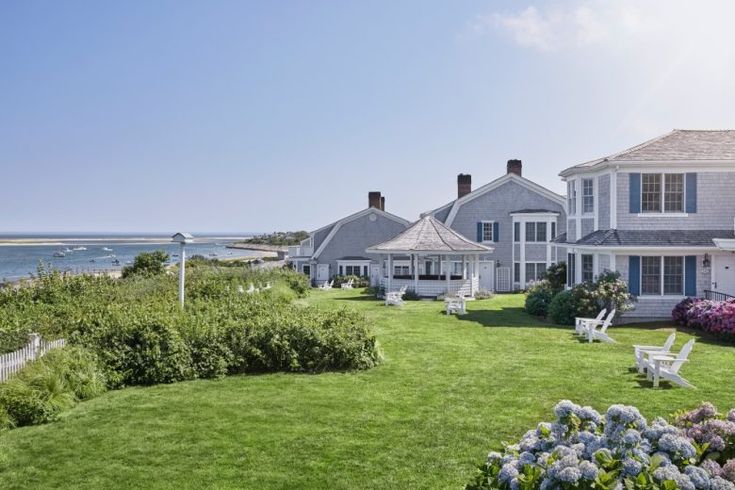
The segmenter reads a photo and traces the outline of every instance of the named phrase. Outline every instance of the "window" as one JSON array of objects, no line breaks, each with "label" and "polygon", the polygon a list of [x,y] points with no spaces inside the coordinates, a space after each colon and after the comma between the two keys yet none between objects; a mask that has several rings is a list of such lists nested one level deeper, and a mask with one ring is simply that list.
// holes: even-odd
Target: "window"
[{"label": "window", "polygon": [[684,257],[679,256],[675,257],[668,256],[662,257],[641,257],[641,295],[672,295],[679,296],[684,294]]},{"label": "window", "polygon": [[641,258],[641,295],[661,295],[661,257],[644,257]]},{"label": "window", "polygon": [[550,240],[553,240],[556,236],[556,222],[551,222],[551,233]]},{"label": "window", "polygon": [[302,267],[302,271],[304,275],[310,276],[310,265],[303,265]]},{"label": "window", "polygon": [[527,284],[533,281],[540,280],[545,273],[546,269],[546,263],[540,263],[526,262],[525,279]]},{"label": "window", "polygon": [[350,275],[361,276],[362,274],[361,270],[361,266],[357,265],[347,265],[345,266],[344,267],[344,275]]},{"label": "window", "polygon": [[452,274],[455,275],[462,275],[463,273],[463,263],[461,262],[453,262],[453,270]]},{"label": "window", "polygon": [[425,264],[425,274],[428,275],[432,275],[433,266],[433,262],[431,261],[426,261]]},{"label": "window", "polygon": [[590,213],[594,212],[594,183],[593,179],[582,179],[582,209],[583,213]]},{"label": "window", "polygon": [[482,224],[482,242],[493,242],[493,221],[483,221]]},{"label": "window", "polygon": [[567,193],[568,197],[568,214],[572,215],[576,214],[576,197],[577,199],[576,190],[576,181],[572,180],[573,181],[568,182],[568,189]]},{"label": "window", "polygon": [[521,223],[519,222],[515,222],[514,225],[514,242],[520,242],[521,240],[521,236],[520,238],[521,232],[521,226],[520,228]]},{"label": "window", "polygon": [[662,212],[671,213],[680,213],[684,211],[684,174],[641,174],[641,211],[644,213],[658,213]]},{"label": "window", "polygon": [[526,234],[525,238],[526,242],[547,242],[547,237],[546,222],[526,222]]},{"label": "window", "polygon": [[581,264],[582,282],[593,282],[594,278],[594,259],[593,255],[583,254],[581,257]]},{"label": "window", "polygon": [[684,293],[683,287],[684,277],[684,257],[663,257],[664,265],[664,295],[683,295]]},{"label": "window", "polygon": [[572,287],[576,280],[576,256],[572,253],[568,253],[567,262],[567,286]]},{"label": "window", "polygon": [[397,276],[405,276],[410,275],[410,266],[406,265],[394,265],[394,275]]},{"label": "window", "polygon": [[514,266],[514,282],[520,283],[521,282],[520,273],[520,263],[515,261]]}]

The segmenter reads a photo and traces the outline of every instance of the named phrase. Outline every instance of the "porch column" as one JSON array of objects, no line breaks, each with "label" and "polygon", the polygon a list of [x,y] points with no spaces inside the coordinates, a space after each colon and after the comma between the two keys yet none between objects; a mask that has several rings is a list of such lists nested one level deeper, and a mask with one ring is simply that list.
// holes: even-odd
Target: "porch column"
[{"label": "porch column", "polygon": [[449,255],[445,255],[445,267],[446,289],[446,294],[449,295],[450,293],[450,266],[451,264],[449,259]]},{"label": "porch column", "polygon": [[388,277],[387,283],[386,292],[390,292],[391,291],[391,287],[393,272],[392,255],[390,252],[388,255],[388,264],[387,279]]},{"label": "porch column", "polygon": [[473,257],[471,256],[470,255],[470,259],[467,260],[465,270],[466,268],[467,273],[465,276],[466,278],[469,277],[470,283],[470,297],[474,297],[475,293],[474,286],[474,269],[470,260]]},{"label": "porch column", "polygon": [[417,295],[418,293],[419,270],[419,256],[417,252],[413,257],[414,261],[414,291]]}]

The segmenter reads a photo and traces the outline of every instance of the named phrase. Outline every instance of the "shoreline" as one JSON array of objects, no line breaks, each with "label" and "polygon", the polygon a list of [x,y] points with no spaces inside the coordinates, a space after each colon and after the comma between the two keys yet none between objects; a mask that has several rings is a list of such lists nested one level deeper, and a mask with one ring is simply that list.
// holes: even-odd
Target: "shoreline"
[{"label": "shoreline", "polygon": [[[45,238],[0,238],[0,247],[7,246],[62,246],[84,244],[113,244],[130,245],[164,245],[173,243],[169,237],[103,237],[87,238],[65,237],[54,238],[50,237]],[[208,237],[195,238],[192,243],[210,243],[220,241],[237,243],[243,237]]]}]

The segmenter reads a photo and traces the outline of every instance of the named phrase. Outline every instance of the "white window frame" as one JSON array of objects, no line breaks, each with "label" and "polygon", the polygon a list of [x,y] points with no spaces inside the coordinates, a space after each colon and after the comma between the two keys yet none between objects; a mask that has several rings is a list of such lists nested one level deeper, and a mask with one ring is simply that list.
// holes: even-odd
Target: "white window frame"
[{"label": "white window frame", "polygon": [[[662,217],[688,217],[686,210],[686,174],[682,172],[641,172],[641,178],[639,198],[640,202],[640,210],[639,217],[649,217],[653,216]],[[661,211],[643,211],[643,175],[660,175],[660,201]],[[682,179],[682,211],[667,211],[665,206],[666,202],[665,198],[666,194],[666,175],[680,175]]]},{"label": "white window frame", "polygon": [[[581,204],[582,208],[581,210],[583,215],[589,215],[595,213],[595,178],[582,178],[581,181],[582,195]],[[586,208],[587,204],[586,199],[589,199],[591,202],[589,211]],[[590,194],[586,194],[587,187],[587,183],[589,183]]]},{"label": "white window frame", "polygon": [[567,202],[568,210],[568,215],[572,216],[576,215],[577,192],[576,187],[576,181],[577,180],[573,179],[567,182],[569,183],[568,191]]},{"label": "white window frame", "polygon": [[584,278],[585,273],[584,264],[585,257],[591,257],[592,261],[591,270],[591,278],[590,282],[593,282],[595,279],[595,254],[580,254],[580,258],[579,262],[581,282],[583,283],[586,282]]},{"label": "white window frame", "polygon": [[[494,239],[494,225],[495,221],[481,221],[482,231],[482,239],[481,243],[492,243]],[[486,238],[486,225],[489,225],[490,238],[488,241]]]},{"label": "white window frame", "polygon": [[[348,275],[345,267],[360,267],[361,273],[357,275],[360,277],[369,277],[371,272],[370,266],[371,262],[370,260],[337,260],[337,270],[338,274],[343,275]],[[367,276],[363,276],[362,272],[366,266],[367,268]]]},{"label": "white window frame", "polygon": [[[639,277],[640,293],[639,298],[681,298],[685,296],[686,288],[686,265],[685,256],[679,255],[647,255],[641,256],[640,264]],[[665,268],[664,257],[673,257],[681,259],[682,265],[681,294],[665,294],[665,284],[664,280],[665,274]],[[658,294],[643,293],[643,257],[654,257],[660,259],[659,290]]]}]

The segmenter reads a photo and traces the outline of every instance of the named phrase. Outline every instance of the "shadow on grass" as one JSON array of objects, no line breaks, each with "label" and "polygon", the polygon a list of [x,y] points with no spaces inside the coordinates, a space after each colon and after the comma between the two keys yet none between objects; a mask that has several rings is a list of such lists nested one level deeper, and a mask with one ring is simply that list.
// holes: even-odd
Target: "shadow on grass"
[{"label": "shadow on grass", "polygon": [[570,329],[570,327],[549,323],[532,316],[525,312],[524,308],[520,307],[503,307],[499,309],[477,310],[469,310],[467,314],[457,316],[460,320],[474,322],[486,327],[508,327],[512,326],[533,327],[560,329]]}]

